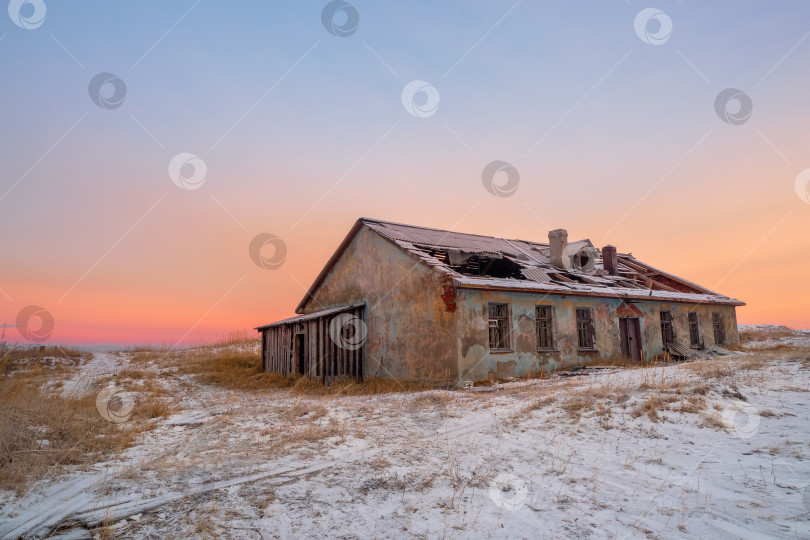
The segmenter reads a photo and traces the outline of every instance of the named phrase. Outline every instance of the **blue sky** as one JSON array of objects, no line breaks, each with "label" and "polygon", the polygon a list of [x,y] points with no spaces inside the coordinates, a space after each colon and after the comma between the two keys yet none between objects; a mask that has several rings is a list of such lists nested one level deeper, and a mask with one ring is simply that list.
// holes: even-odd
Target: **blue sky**
[{"label": "blue sky", "polygon": [[[77,336],[86,327],[109,339],[96,321],[138,330],[145,339],[170,339],[196,321],[246,271],[250,277],[199,326],[200,332],[216,332],[288,314],[308,284],[355,219],[361,215],[474,232],[542,240],[549,228],[567,227],[573,236],[614,243],[657,265],[753,302],[750,318],[810,325],[810,319],[797,315],[807,296],[780,294],[762,285],[767,269],[806,275],[808,208],[793,193],[793,179],[808,166],[810,5],[804,1],[556,2],[351,2],[361,18],[357,30],[346,38],[330,34],[320,22],[326,2],[44,1],[48,11],[40,28],[27,30],[0,16],[0,121],[2,245],[6,254],[0,280],[2,316],[8,319],[29,302],[45,306]],[[261,231],[280,235],[291,248],[283,271],[256,275],[243,251],[252,236]],[[195,191],[178,190],[166,175],[167,163],[180,151],[200,155],[209,170],[203,187]],[[492,160],[506,160],[520,171],[521,185],[514,198],[491,197],[481,186],[481,169]],[[716,94],[728,87],[744,90],[755,106],[750,120],[738,127],[721,122],[714,109]],[[437,113],[425,118],[412,117],[402,106],[400,92],[412,80],[428,81],[441,95]],[[117,109],[100,109],[88,97],[88,83],[99,72],[111,72],[126,83],[125,103]],[[672,34],[662,46],[644,43],[633,29],[637,13],[651,6],[663,11],[672,21]],[[148,321],[152,311],[178,310],[171,332]]]}]

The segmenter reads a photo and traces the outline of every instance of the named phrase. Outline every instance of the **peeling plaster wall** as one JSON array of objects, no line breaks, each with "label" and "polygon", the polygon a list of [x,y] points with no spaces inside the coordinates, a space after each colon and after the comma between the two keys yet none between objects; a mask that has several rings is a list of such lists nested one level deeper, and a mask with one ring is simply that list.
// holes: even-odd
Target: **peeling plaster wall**
[{"label": "peeling plaster wall", "polygon": [[[460,380],[468,381],[494,377],[509,377],[601,360],[617,359],[621,357],[619,318],[615,311],[624,303],[621,299],[550,295],[540,295],[515,292],[460,289],[457,294],[459,336],[457,340],[456,353]],[[642,333],[644,359],[648,359],[663,351],[659,314],[660,310],[671,310],[676,341],[689,344],[688,311],[699,312],[701,334],[707,347],[715,343],[711,312],[721,312],[724,316],[727,346],[739,345],[734,306],[719,306],[635,301],[631,304],[641,312],[640,322]],[[490,352],[488,348],[488,306],[490,302],[510,304],[511,352]],[[535,305],[553,305],[555,351],[538,351],[535,327]],[[595,332],[595,352],[579,351],[577,345],[576,310],[579,306],[591,308]]]},{"label": "peeling plaster wall", "polygon": [[[673,328],[676,341],[688,345],[690,340],[688,320],[688,312],[693,311],[698,313],[700,334],[706,347],[715,345],[712,312],[720,313],[723,317],[724,327],[726,340],[725,347],[740,346],[736,316],[736,308],[732,306],[715,306],[703,304],[687,304],[673,303],[671,304],[659,304],[661,310],[671,309],[673,317]],[[659,347],[662,347],[660,332],[658,338]]]},{"label": "peeling plaster wall", "polygon": [[405,253],[386,239],[364,226],[356,235],[321,286],[307,304],[303,312],[308,313],[361,301],[366,301],[365,320],[368,330],[365,346],[365,375],[411,379],[442,379],[454,381],[458,379],[455,341],[457,316],[451,312],[442,296],[449,295],[439,274]]}]

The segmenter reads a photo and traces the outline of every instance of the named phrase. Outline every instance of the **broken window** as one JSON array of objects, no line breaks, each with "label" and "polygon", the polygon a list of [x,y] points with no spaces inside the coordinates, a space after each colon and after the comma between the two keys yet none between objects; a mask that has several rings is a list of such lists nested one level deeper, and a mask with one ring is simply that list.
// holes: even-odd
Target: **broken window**
[{"label": "broken window", "polygon": [[576,317],[578,336],[578,349],[594,349],[594,329],[592,317],[592,310],[589,308],[576,308]]},{"label": "broken window", "polygon": [[690,345],[693,347],[700,347],[700,341],[699,318],[697,312],[689,312],[688,317],[690,337]]},{"label": "broken window", "polygon": [[488,323],[489,337],[489,350],[508,350],[510,345],[509,340],[509,304],[493,303],[488,304],[488,313],[489,319]]},{"label": "broken window", "polygon": [[547,306],[536,306],[536,318],[537,348],[539,349],[552,349],[554,346],[553,333],[552,306],[545,305]]},{"label": "broken window", "polygon": [[722,313],[712,312],[712,317],[714,332],[714,336],[715,344],[720,345],[725,345],[725,334],[724,319]]},{"label": "broken window", "polygon": [[672,320],[672,315],[671,311],[666,310],[662,310],[660,313],[660,320],[662,339],[664,345],[674,342],[674,336]]}]

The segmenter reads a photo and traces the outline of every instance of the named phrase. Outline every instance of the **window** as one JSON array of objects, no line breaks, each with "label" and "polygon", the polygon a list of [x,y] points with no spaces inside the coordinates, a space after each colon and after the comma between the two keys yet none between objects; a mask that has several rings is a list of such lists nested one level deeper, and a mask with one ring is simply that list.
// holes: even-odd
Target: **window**
[{"label": "window", "polygon": [[660,313],[660,320],[662,339],[664,345],[674,342],[674,336],[672,320],[672,315],[671,311],[666,310],[662,310]]},{"label": "window", "polygon": [[722,314],[716,312],[712,313],[712,317],[714,332],[714,336],[715,344],[720,345],[725,345],[725,333],[724,320]]},{"label": "window", "polygon": [[690,345],[693,347],[699,347],[701,339],[700,338],[699,321],[698,312],[689,312],[688,315],[689,330],[690,336]]},{"label": "window", "polygon": [[540,349],[554,349],[553,328],[553,323],[552,306],[536,306],[536,318],[537,348]]},{"label": "window", "polygon": [[490,303],[488,306],[489,324],[488,322],[489,336],[489,350],[508,350],[510,346],[509,333],[509,309],[508,304]]},{"label": "window", "polygon": [[591,308],[576,308],[576,317],[578,336],[578,349],[594,349],[594,329],[591,311]]}]

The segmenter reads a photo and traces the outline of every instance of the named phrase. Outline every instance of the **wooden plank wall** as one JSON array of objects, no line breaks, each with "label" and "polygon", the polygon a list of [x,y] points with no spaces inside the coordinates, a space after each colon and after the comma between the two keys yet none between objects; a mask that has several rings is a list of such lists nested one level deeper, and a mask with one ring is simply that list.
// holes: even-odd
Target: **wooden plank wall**
[{"label": "wooden plank wall", "polygon": [[[364,358],[365,344],[354,350],[341,347],[329,336],[330,323],[337,314],[333,314],[296,323],[292,323],[271,327],[263,330],[262,355],[262,368],[266,371],[277,372],[287,376],[304,376],[325,382],[340,379],[350,378],[361,381],[364,375]],[[298,357],[295,348],[295,334],[304,334],[304,372],[299,372]],[[360,306],[344,312],[364,320],[364,306]]]}]

